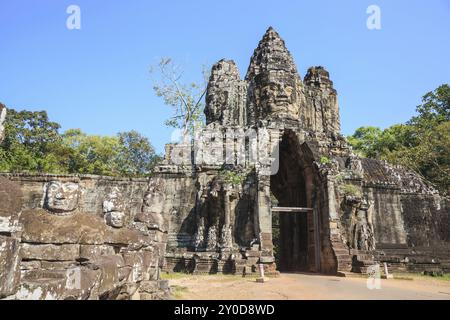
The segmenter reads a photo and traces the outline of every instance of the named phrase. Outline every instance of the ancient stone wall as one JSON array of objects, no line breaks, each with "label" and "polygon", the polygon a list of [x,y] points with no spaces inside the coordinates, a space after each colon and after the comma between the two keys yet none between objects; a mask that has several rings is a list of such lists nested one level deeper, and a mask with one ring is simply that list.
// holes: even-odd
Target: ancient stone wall
[{"label": "ancient stone wall", "polygon": [[406,237],[405,224],[403,220],[400,191],[392,188],[384,188],[381,186],[377,188],[370,188],[364,189],[364,193],[368,195],[369,201],[373,202],[373,223],[375,243],[379,245],[386,244],[406,244]]},{"label": "ancient stone wall", "polygon": [[159,278],[160,270],[163,266],[167,235],[154,216],[145,221],[136,218],[146,211],[144,197],[148,192],[155,194],[147,179],[121,179],[105,177],[91,176],[16,174],[2,174],[0,187],[1,207],[0,233],[2,237],[2,246],[0,264],[2,279],[0,287],[1,297],[11,299],[160,299],[168,296],[167,283]]},{"label": "ancient stone wall", "polygon": [[448,228],[450,225],[450,219],[449,200],[436,195],[402,194],[401,201],[404,221],[407,234],[407,242],[409,247],[425,247],[440,246],[444,244],[450,245],[450,234]]},{"label": "ancient stone wall", "polygon": [[231,255],[247,250],[258,236],[255,230],[255,218],[248,212],[254,212],[255,195],[250,188],[254,183],[250,172],[243,180],[241,184],[232,184],[222,177],[218,169],[205,169],[197,171],[194,175],[162,173],[156,175],[157,179],[163,178],[167,187],[172,190],[173,199],[170,203],[172,207],[172,212],[169,216],[170,222],[166,260],[166,270],[173,271],[186,271],[198,273],[223,272],[234,273],[236,269],[235,261],[229,261]]}]

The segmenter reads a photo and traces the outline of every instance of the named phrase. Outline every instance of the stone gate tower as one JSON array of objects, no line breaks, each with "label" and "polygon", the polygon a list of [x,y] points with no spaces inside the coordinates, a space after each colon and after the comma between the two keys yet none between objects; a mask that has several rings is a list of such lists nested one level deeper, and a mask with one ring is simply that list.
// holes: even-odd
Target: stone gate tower
[{"label": "stone gate tower", "polygon": [[[413,173],[377,160],[359,158],[354,154],[341,134],[337,93],[327,71],[321,66],[309,68],[303,80],[284,41],[273,28],[269,28],[255,50],[250,62],[245,79],[241,79],[237,66],[232,60],[220,60],[212,68],[206,96],[206,126],[192,141],[167,146],[165,160],[151,181],[164,196],[164,202],[156,204],[166,220],[168,236],[166,270],[212,273],[216,272],[241,273],[255,272],[258,264],[263,264],[267,271],[308,271],[330,273],[353,271],[364,272],[368,266],[376,262],[387,261],[394,268],[409,268],[412,260],[404,258],[415,254],[410,248],[420,246],[425,261],[436,261],[447,256],[449,247],[448,201],[440,196],[428,183]],[[252,151],[257,155],[265,154],[265,161],[251,161]],[[437,228],[436,221],[444,223],[446,228]],[[416,221],[430,221],[419,226]],[[426,239],[421,235],[427,233]]]}]

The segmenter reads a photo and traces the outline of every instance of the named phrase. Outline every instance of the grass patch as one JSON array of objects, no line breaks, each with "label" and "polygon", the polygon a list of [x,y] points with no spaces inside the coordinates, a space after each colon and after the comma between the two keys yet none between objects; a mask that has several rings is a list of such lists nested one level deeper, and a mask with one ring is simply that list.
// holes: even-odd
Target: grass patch
[{"label": "grass patch", "polygon": [[429,280],[433,279],[446,281],[450,281],[450,274],[445,274],[441,276],[435,276],[425,275],[422,273],[394,273],[394,279],[409,280],[420,279]]},{"label": "grass patch", "polygon": [[185,278],[190,276],[192,276],[186,273],[177,272],[173,272],[167,273],[169,272],[165,272],[160,274],[160,278],[164,280],[171,280]]},{"label": "grass patch", "polygon": [[409,275],[394,274],[393,276],[395,280],[414,280],[414,277],[408,276]]},{"label": "grass patch", "polygon": [[172,296],[176,299],[182,299],[184,293],[188,292],[188,288],[184,286],[181,286],[175,285],[170,287],[171,288],[171,292]]}]

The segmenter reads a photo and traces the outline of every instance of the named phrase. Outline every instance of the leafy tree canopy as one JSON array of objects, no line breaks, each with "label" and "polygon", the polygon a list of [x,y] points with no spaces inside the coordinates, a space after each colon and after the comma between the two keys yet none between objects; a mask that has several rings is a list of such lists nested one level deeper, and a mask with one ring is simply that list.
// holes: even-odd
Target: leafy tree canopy
[{"label": "leafy tree canopy", "polygon": [[60,124],[50,121],[46,112],[16,111],[9,108],[5,124],[5,141],[0,147],[0,171],[9,172],[37,172],[83,174],[92,174],[114,176],[141,177],[149,175],[160,158],[156,155],[153,147],[148,139],[135,131],[123,132],[113,136],[88,135],[79,129],[71,129],[59,134]]},{"label": "leafy tree canopy", "polygon": [[448,192],[450,187],[450,85],[444,84],[435,90],[424,95],[421,103],[416,109],[417,115],[413,117],[405,124],[397,124],[383,130],[375,127],[362,127],[357,129],[354,134],[348,137],[349,142],[357,153],[363,156],[386,160],[392,163],[402,165],[415,171],[431,182],[443,192]]}]

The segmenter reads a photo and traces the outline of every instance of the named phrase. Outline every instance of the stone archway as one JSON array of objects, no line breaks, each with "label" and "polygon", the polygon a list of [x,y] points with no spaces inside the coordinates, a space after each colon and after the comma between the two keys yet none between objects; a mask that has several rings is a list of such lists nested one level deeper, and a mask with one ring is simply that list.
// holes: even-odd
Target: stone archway
[{"label": "stone archway", "polygon": [[[317,181],[313,163],[314,159],[311,152],[306,144],[300,144],[298,137],[293,131],[286,130],[283,135],[279,147],[279,167],[277,173],[271,176],[270,183],[270,189],[273,200],[272,206],[282,210],[272,210],[273,223],[273,238],[275,259],[278,265],[278,270],[284,272],[320,272],[320,258],[315,256],[320,255],[319,244],[318,208],[315,202]],[[301,208],[310,208],[314,210],[305,210]]]}]

